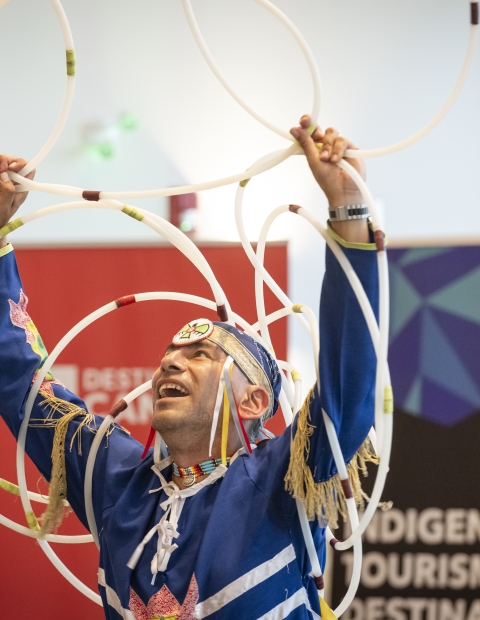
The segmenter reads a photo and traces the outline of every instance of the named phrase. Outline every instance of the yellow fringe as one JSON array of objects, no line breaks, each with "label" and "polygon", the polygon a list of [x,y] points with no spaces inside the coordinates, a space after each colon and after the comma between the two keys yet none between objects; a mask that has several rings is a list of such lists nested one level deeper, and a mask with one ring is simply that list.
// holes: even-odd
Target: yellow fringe
[{"label": "yellow fringe", "polygon": [[[87,428],[93,433],[97,432],[94,415],[86,413],[85,409],[42,391],[40,392],[44,399],[40,404],[50,407],[50,411],[45,418],[31,420],[29,426],[55,428],[52,452],[52,468],[49,489],[49,502],[45,512],[40,519],[41,525],[40,530],[42,535],[49,534],[58,528],[64,516],[64,508],[67,498],[67,484],[65,454],[65,444],[69,423],[77,417],[83,417],[72,437],[70,443],[70,451],[72,450],[76,438],[78,445],[78,454],[82,456],[82,429]],[[115,425],[111,425],[107,432],[107,438],[113,431]],[[53,416],[58,413],[60,417]]]},{"label": "yellow fringe", "polygon": [[[90,426],[94,419],[94,415],[86,414],[85,410],[71,403],[42,392],[44,400],[39,404],[48,406],[50,411],[47,417],[41,420],[32,420],[30,426],[41,426],[55,428],[54,438],[52,450],[52,468],[49,489],[49,502],[45,512],[40,519],[41,525],[41,534],[46,535],[56,530],[62,521],[64,514],[64,501],[67,497],[67,485],[65,455],[65,444],[69,423],[77,417],[84,417],[72,438],[70,445],[71,451],[76,435],[78,439],[78,450],[81,455],[81,435],[80,431],[83,426]],[[55,413],[60,414],[61,417],[53,417]]]},{"label": "yellow fringe", "polygon": [[[337,528],[340,514],[345,520],[348,514],[345,498],[338,473],[325,482],[315,483],[307,461],[310,450],[310,438],[315,428],[310,424],[310,403],[314,396],[314,388],[312,388],[306,398],[298,414],[297,430],[291,446],[290,462],[285,479],[286,490],[290,492],[294,498],[299,499],[304,503],[309,521],[317,519],[327,523],[333,529]],[[356,502],[359,507],[363,507],[365,499],[369,499],[362,489],[359,474],[360,470],[365,477],[367,473],[367,462],[378,464],[379,460],[375,453],[368,437],[358,451],[347,465],[347,470],[353,493]]]}]

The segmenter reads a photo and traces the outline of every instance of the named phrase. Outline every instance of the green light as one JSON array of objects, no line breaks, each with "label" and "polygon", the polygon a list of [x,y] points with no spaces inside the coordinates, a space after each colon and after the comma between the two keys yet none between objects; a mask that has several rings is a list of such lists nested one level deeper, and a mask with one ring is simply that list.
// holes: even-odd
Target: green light
[{"label": "green light", "polygon": [[132,131],[138,128],[139,122],[138,118],[133,114],[127,114],[120,117],[119,124],[122,129],[126,131]]},{"label": "green light", "polygon": [[193,228],[193,226],[191,222],[187,220],[185,220],[180,223],[180,230],[182,230],[184,232],[188,232],[192,230]]},{"label": "green light", "polygon": [[98,144],[98,151],[100,156],[105,159],[109,159],[113,157],[115,153],[114,145],[110,142],[106,141]]},{"label": "green light", "polygon": [[193,228],[193,223],[188,220],[183,220],[180,224],[180,230],[182,230],[184,232],[190,232]]},{"label": "green light", "polygon": [[115,155],[115,149],[114,144],[108,141],[104,141],[97,144],[88,145],[86,148],[86,152],[91,160],[95,162],[100,162],[108,159],[112,159]]}]

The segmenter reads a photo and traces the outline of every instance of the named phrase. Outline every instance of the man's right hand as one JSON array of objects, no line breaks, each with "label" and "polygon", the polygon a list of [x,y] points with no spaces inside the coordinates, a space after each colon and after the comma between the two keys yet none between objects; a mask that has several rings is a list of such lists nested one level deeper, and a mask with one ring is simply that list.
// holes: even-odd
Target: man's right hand
[{"label": "man's right hand", "polygon": [[[15,193],[15,185],[9,178],[7,171],[19,172],[28,162],[24,159],[9,155],[4,155],[0,154],[0,228],[4,226],[12,218],[26,198],[29,192]],[[5,246],[7,242],[5,237],[0,239],[0,248]],[[35,169],[25,177],[29,179],[33,179],[35,175]]]}]

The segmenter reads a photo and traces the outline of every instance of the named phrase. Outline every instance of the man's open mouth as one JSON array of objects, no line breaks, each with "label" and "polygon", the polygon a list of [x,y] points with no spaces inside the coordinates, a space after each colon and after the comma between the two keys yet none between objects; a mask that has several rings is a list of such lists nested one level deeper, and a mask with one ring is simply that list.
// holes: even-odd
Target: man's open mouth
[{"label": "man's open mouth", "polygon": [[159,399],[166,398],[175,398],[187,396],[188,392],[183,388],[179,385],[175,383],[165,383],[160,387],[159,392]]}]

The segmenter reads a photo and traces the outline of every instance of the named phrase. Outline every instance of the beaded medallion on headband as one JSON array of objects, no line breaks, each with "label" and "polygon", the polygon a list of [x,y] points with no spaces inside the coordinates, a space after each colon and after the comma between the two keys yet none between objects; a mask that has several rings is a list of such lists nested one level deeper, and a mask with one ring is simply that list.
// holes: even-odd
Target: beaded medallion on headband
[{"label": "beaded medallion on headband", "polygon": [[[210,475],[218,466],[222,464],[222,458],[217,459],[211,459],[195,465],[185,468],[180,467],[175,463],[173,463],[173,474],[178,477],[182,478],[186,487],[190,487],[194,485],[197,477],[204,475]],[[227,456],[227,467],[229,464],[230,460]]]},{"label": "beaded medallion on headband", "polygon": [[186,324],[174,337],[171,343],[176,346],[184,346],[196,343],[207,338],[212,334],[214,327],[213,323],[207,319],[198,319]]},{"label": "beaded medallion on headband", "polygon": [[184,346],[206,340],[216,344],[235,360],[236,364],[251,383],[265,388],[269,395],[269,407],[262,421],[268,419],[277,410],[279,392],[281,387],[281,379],[278,367],[274,359],[267,350],[244,332],[228,324],[215,322],[203,318],[192,321],[183,327],[174,337],[171,343],[175,346]]}]

